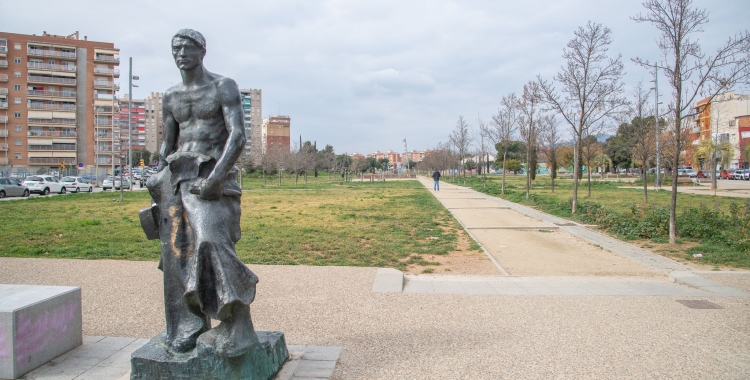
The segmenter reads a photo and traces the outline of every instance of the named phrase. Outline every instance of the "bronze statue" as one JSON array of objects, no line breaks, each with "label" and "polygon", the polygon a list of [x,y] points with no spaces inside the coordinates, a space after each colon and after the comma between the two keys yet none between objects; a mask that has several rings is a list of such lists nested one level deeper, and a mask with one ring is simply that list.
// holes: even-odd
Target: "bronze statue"
[{"label": "bronze statue", "polygon": [[[241,188],[237,182],[237,169],[234,165],[242,153],[246,142],[240,93],[234,80],[206,71],[202,61],[206,53],[206,42],[202,34],[188,28],[177,32],[172,39],[172,54],[183,81],[167,90],[163,98],[164,140],[160,150],[159,172],[146,182],[155,205],[141,211],[141,219],[147,236],[161,239],[161,261],[158,267],[163,271],[166,324],[165,346],[173,353],[187,352],[202,344],[214,347],[218,352],[231,357],[241,355],[259,342],[249,313],[249,305],[254,299],[258,278],[236,257],[235,244],[240,238]],[[222,321],[216,328],[211,329],[210,318]]]}]

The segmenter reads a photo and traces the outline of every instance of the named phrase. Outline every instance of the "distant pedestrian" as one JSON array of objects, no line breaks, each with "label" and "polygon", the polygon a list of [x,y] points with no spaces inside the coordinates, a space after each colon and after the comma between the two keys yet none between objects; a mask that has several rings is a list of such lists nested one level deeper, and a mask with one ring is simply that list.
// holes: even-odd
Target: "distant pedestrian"
[{"label": "distant pedestrian", "polygon": [[439,191],[439,180],[441,175],[439,171],[439,170],[436,169],[432,174],[432,176],[434,180],[434,191]]}]

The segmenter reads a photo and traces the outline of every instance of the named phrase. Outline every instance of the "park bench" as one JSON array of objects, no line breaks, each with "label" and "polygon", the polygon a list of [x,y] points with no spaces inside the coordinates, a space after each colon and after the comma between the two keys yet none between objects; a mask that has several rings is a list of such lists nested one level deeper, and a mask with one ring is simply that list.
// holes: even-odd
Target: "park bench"
[{"label": "park bench", "polygon": [[64,353],[82,344],[81,288],[77,287],[22,285],[10,285],[0,284],[0,379],[16,379]]}]

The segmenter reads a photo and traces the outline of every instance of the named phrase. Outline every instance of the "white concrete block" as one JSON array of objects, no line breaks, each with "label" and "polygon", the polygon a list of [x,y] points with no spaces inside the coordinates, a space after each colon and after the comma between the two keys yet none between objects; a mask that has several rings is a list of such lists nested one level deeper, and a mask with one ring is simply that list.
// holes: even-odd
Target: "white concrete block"
[{"label": "white concrete block", "polygon": [[81,288],[75,287],[17,285],[8,285],[0,284],[0,379],[15,379],[40,366],[50,360],[82,344]]}]

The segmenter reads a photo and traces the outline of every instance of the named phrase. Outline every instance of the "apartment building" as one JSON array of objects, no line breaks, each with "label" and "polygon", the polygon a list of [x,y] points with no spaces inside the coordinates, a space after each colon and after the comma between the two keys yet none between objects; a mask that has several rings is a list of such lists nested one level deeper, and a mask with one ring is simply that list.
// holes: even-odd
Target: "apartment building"
[{"label": "apartment building", "polygon": [[[145,145],[147,150],[153,154],[159,151],[162,144],[164,127],[163,123],[162,102],[163,93],[157,92],[151,92],[149,96],[145,99]],[[157,164],[157,162],[151,162],[151,164]]]},{"label": "apartment building", "polygon": [[704,141],[708,139],[713,139],[719,142],[729,142],[734,149],[734,154],[729,164],[729,168],[747,168],[750,157],[744,157],[741,152],[750,141],[750,95],[737,94],[733,91],[729,91],[718,95],[712,99],[707,98],[700,101],[693,107],[695,114],[693,120],[694,124],[690,129],[692,144],[687,148],[686,163],[691,164],[693,151]]},{"label": "apartment building", "polygon": [[242,98],[242,103],[245,129],[247,141],[245,147],[244,157],[252,157],[253,161],[258,162],[258,156],[262,150],[263,123],[262,114],[262,91],[259,89],[240,89],[240,93]]},{"label": "apartment building", "polygon": [[0,152],[4,153],[0,163],[14,172],[32,172],[58,166],[62,163],[69,167],[78,167],[84,172],[93,172],[96,165],[111,165],[116,154],[117,137],[114,131],[112,117],[115,107],[113,103],[119,85],[114,80],[119,77],[119,49],[115,48],[113,43],[92,41],[77,32],[69,35],[55,35],[44,32],[40,35],[29,35],[0,32],[0,137]]},{"label": "apartment building", "polygon": [[131,104],[126,96],[118,100],[118,106],[114,115],[115,123],[115,127],[118,128],[120,138],[121,156],[123,159],[123,165],[128,165],[128,155],[130,150],[142,150],[146,149],[146,104],[144,99],[133,99],[132,104],[132,114],[130,111]]},{"label": "apartment building", "polygon": [[272,116],[263,121],[262,132],[262,152],[268,152],[271,150],[278,149],[282,151],[289,152],[291,144],[290,143],[290,117],[280,115],[278,116]]}]

